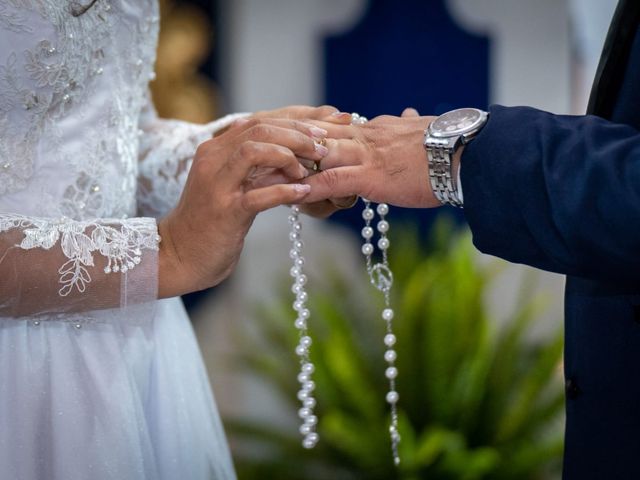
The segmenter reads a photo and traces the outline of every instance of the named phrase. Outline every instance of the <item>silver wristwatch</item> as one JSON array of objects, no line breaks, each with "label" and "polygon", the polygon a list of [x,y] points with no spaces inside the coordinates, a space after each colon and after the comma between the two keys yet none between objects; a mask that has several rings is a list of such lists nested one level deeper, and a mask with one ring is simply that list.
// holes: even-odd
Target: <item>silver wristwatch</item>
[{"label": "silver wristwatch", "polygon": [[433,193],[442,204],[447,204],[458,207],[462,207],[463,203],[459,193],[459,188],[457,180],[452,171],[452,158],[456,150],[462,145],[466,144],[474,138],[486,123],[488,118],[488,113],[474,108],[462,108],[445,113],[440,116],[429,125],[425,132],[424,146],[427,152],[430,182]]}]

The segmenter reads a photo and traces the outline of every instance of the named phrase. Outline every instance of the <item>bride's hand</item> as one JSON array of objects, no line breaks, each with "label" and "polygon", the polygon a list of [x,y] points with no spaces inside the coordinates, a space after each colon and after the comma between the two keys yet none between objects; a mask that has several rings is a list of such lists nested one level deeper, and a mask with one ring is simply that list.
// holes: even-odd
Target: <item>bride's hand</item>
[{"label": "bride's hand", "polygon": [[[337,125],[349,125],[351,122],[351,114],[342,112],[333,106],[327,105],[316,107],[301,105],[294,105],[276,109],[255,112],[250,118],[267,119],[289,119],[303,121],[310,121],[314,120]],[[302,204],[301,209],[305,214],[320,218],[326,218],[338,210],[350,206],[353,202],[353,197],[347,197],[345,198],[339,198],[323,200],[308,204]]]},{"label": "bride's hand", "polygon": [[[197,151],[178,205],[158,226],[162,240],[160,247],[160,280],[159,293],[161,298],[173,296],[214,286],[228,276],[238,261],[245,237],[257,213],[279,205],[300,203],[309,192],[309,186],[288,182],[298,182],[308,174],[298,161],[297,156],[319,160],[327,152],[313,141],[313,133],[306,124],[289,120],[262,120],[252,119],[237,123],[224,134],[201,144]],[[285,179],[287,183],[274,183],[280,178]]]}]

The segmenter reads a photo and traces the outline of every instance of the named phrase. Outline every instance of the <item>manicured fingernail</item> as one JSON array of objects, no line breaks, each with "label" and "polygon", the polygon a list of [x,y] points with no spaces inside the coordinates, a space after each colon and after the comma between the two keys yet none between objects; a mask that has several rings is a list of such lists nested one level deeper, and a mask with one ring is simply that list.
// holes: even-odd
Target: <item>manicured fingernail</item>
[{"label": "manicured fingernail", "polygon": [[322,157],[326,156],[327,155],[329,151],[327,147],[318,143],[315,143],[315,151]]},{"label": "manicured fingernail", "polygon": [[310,192],[311,188],[311,186],[306,184],[294,184],[294,189],[296,193],[305,194]]},{"label": "manicured fingernail", "polygon": [[346,115],[352,116],[351,115],[351,114],[346,112],[342,112],[338,111],[331,114],[331,116],[336,117],[340,117]]},{"label": "manicured fingernail", "polygon": [[329,132],[325,130],[316,126],[312,126],[308,128],[312,136],[316,138],[323,138],[327,136]]}]

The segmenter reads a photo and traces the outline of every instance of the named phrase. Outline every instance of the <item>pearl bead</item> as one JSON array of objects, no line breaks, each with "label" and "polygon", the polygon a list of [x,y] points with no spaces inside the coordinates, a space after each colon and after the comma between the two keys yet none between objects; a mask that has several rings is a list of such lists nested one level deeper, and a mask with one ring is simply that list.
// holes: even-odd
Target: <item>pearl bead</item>
[{"label": "pearl bead", "polygon": [[377,213],[382,216],[387,215],[389,212],[389,207],[387,204],[383,203],[382,203],[377,206]]},{"label": "pearl bead", "polygon": [[399,397],[398,393],[394,391],[391,391],[387,393],[386,397],[386,401],[390,404],[394,404],[398,402],[399,398]]},{"label": "pearl bead", "polygon": [[374,233],[373,228],[369,226],[367,226],[363,228],[361,232],[362,237],[368,240],[369,239],[373,237]]},{"label": "pearl bead", "polygon": [[308,408],[314,408],[316,405],[316,400],[312,397],[310,396],[303,400],[303,406],[307,407]]},{"label": "pearl bead", "polygon": [[302,372],[298,374],[297,378],[299,383],[304,383],[308,381],[309,381],[309,375]]},{"label": "pearl bead", "polygon": [[297,240],[293,242],[293,247],[297,250],[301,250],[304,246],[303,242],[301,240]]},{"label": "pearl bead", "polygon": [[295,205],[291,207],[291,211],[296,215],[300,213],[300,207],[297,205]]},{"label": "pearl bead", "polygon": [[385,352],[384,357],[385,361],[389,362],[393,362],[396,360],[397,356],[396,352],[394,350],[390,349]]},{"label": "pearl bead", "polygon": [[299,284],[295,283],[291,288],[292,293],[296,294],[297,295],[302,289],[302,288]]},{"label": "pearl bead", "polygon": [[312,428],[310,425],[306,424],[302,424],[299,428],[300,433],[305,436],[312,432]]},{"label": "pearl bead", "polygon": [[385,308],[382,313],[382,318],[387,321],[389,321],[393,319],[394,317],[394,311],[390,308]]},{"label": "pearl bead", "polygon": [[300,257],[300,253],[299,251],[295,249],[291,249],[289,253],[289,257],[292,259],[296,259]]},{"label": "pearl bead", "polygon": [[306,302],[308,299],[308,294],[304,291],[300,291],[297,296],[297,300],[300,302]]},{"label": "pearl bead", "polygon": [[108,274],[112,272],[112,269],[109,267],[105,267],[104,270],[105,274]]},{"label": "pearl bead", "polygon": [[299,356],[303,356],[307,354],[307,349],[302,345],[298,345],[295,350],[296,354]]},{"label": "pearl bead", "polygon": [[304,266],[305,262],[304,258],[300,257],[300,258],[295,259],[295,266],[300,267]]},{"label": "pearl bead", "polygon": [[301,237],[301,235],[299,233],[295,232],[290,232],[289,234],[289,238],[291,242],[296,241],[300,239]]},{"label": "pearl bead", "polygon": [[311,374],[313,373],[315,369],[313,364],[309,363],[305,363],[302,367],[302,372],[309,374]]},{"label": "pearl bead", "polygon": [[317,442],[314,441],[309,438],[311,434],[310,434],[303,440],[302,444],[305,449],[310,449],[314,448]]},{"label": "pearl bead", "polygon": [[386,334],[384,338],[384,344],[389,347],[392,347],[396,342],[396,338],[394,334]]},{"label": "pearl bead", "polygon": [[310,317],[310,312],[309,310],[305,308],[299,312],[299,318],[306,320],[307,319]]},{"label": "pearl bead", "polygon": [[300,330],[305,329],[307,326],[305,319],[297,318],[294,323],[295,328],[296,328]]},{"label": "pearl bead", "polygon": [[299,232],[301,232],[302,228],[302,225],[299,223],[295,223],[293,226],[294,231]]},{"label": "pearl bead", "polygon": [[297,277],[301,273],[299,268],[297,266],[293,266],[290,270],[290,276],[295,277]]},{"label": "pearl bead", "polygon": [[365,255],[370,255],[373,253],[374,249],[373,245],[370,243],[364,243],[362,247],[362,253]]},{"label": "pearl bead", "polygon": [[296,279],[296,283],[302,286],[306,284],[307,282],[307,276],[303,274],[300,274]]},{"label": "pearl bead", "polygon": [[76,324],[74,325],[76,329],[81,329],[82,327],[82,325],[80,324]]},{"label": "pearl bead", "polygon": [[298,414],[300,418],[305,419],[310,416],[312,412],[311,411],[309,408],[303,407],[298,410]]},{"label": "pearl bead", "polygon": [[304,308],[304,302],[300,301],[301,300],[297,300],[293,302],[292,306],[295,311],[299,311]]},{"label": "pearl bead", "polygon": [[312,341],[311,337],[307,336],[304,336],[300,338],[300,345],[304,346],[306,348],[312,345]]},{"label": "pearl bead", "polygon": [[373,219],[374,215],[374,213],[373,209],[369,208],[365,208],[362,213],[362,215],[363,219],[368,220],[369,220]]},{"label": "pearl bead", "polygon": [[40,321],[35,321],[34,320],[33,325],[38,326],[40,325]]},{"label": "pearl bead", "polygon": [[309,394],[307,391],[301,390],[299,392],[298,390],[297,397],[298,399],[303,402],[307,399]]},{"label": "pearl bead", "polygon": [[388,232],[389,228],[389,224],[387,221],[383,220],[380,220],[377,225],[377,229],[380,233],[384,233]]},{"label": "pearl bead", "polygon": [[307,380],[309,381],[304,382],[302,386],[303,389],[310,392],[314,390],[315,388],[315,382],[311,380]]},{"label": "pearl bead", "polygon": [[382,250],[386,250],[389,248],[390,244],[388,238],[384,237],[379,239],[377,244],[379,249]]},{"label": "pearl bead", "polygon": [[290,215],[289,214],[288,219],[289,224],[295,224],[297,221],[297,216],[293,215]]},{"label": "pearl bead", "polygon": [[385,374],[386,378],[391,379],[389,380],[394,379],[397,377],[398,371],[396,367],[388,367],[385,372]]},{"label": "pearl bead", "polygon": [[305,423],[311,426],[313,426],[317,425],[318,421],[318,418],[314,415],[310,415],[305,418]]}]

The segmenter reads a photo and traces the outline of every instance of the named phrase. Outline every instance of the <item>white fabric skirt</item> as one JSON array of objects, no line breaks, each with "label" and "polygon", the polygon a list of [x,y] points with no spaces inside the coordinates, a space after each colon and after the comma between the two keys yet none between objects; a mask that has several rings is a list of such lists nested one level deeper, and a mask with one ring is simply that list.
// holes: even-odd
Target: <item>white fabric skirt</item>
[{"label": "white fabric skirt", "polygon": [[195,337],[187,315],[179,298],[155,302],[148,319],[133,323],[119,316],[118,310],[100,313],[93,317],[80,315],[57,319],[0,319],[0,478],[10,480],[188,480],[236,479],[227,443]]}]

